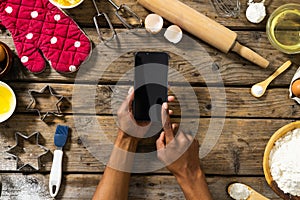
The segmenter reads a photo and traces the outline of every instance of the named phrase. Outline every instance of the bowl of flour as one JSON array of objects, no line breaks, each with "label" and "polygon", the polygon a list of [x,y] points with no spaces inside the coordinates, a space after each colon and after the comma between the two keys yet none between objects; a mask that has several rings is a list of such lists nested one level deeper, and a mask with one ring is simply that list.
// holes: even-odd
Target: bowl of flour
[{"label": "bowl of flour", "polygon": [[263,166],[265,177],[268,183],[273,190],[282,198],[288,200],[300,200],[300,121],[299,121],[288,124],[276,131],[270,139],[265,149],[263,162]]}]

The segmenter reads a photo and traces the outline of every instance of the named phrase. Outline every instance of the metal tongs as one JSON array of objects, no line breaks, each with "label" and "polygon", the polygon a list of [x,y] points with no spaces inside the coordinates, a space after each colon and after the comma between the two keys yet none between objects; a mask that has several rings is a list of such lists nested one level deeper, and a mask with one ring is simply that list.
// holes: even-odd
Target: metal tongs
[{"label": "metal tongs", "polygon": [[[116,35],[116,32],[113,26],[111,21],[108,16],[105,12],[100,12],[95,1],[96,0],[92,0],[92,1],[97,12],[97,13],[93,18],[94,23],[100,40],[104,41],[109,41],[113,39]],[[111,0],[108,0],[108,1],[115,9],[115,14],[117,17],[121,22],[127,29],[131,29],[139,27],[143,26],[142,25],[142,19],[127,6],[128,5],[122,4],[119,6]],[[104,17],[104,18],[108,24],[112,34],[111,37],[105,38],[103,36],[100,30],[100,26],[99,26],[97,18],[101,18],[99,17]],[[133,24],[130,24],[125,18],[125,17],[129,18],[130,17],[135,19],[137,23]]]}]

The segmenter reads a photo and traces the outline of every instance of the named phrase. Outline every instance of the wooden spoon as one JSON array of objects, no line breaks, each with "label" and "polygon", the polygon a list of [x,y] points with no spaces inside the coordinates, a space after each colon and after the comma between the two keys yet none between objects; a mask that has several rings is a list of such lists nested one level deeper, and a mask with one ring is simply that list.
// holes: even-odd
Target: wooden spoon
[{"label": "wooden spoon", "polygon": [[[231,196],[232,190],[233,189],[234,189],[235,184],[238,184],[243,187],[246,187],[250,193],[246,199],[247,200],[271,200],[267,198],[254,190],[250,187],[244,184],[240,183],[233,183],[228,186],[228,194],[234,199],[235,199],[234,196]],[[238,198],[237,200],[239,200]]]},{"label": "wooden spoon", "polygon": [[267,79],[252,86],[251,90],[251,94],[255,97],[259,98],[260,97],[265,93],[266,89],[271,82],[272,81],[279,75],[291,66],[292,62],[290,60],[286,62],[281,66],[270,76]]}]

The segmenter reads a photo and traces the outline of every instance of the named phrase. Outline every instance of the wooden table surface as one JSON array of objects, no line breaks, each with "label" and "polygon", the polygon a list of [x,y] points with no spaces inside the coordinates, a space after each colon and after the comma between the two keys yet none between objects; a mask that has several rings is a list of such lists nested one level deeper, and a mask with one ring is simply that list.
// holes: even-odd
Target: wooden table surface
[{"label": "wooden table surface", "polygon": [[[285,3],[298,3],[298,0],[265,0],[268,16],[261,24],[250,24],[245,17],[247,1],[241,0],[241,15],[237,18],[228,18],[218,16],[209,0],[184,0],[184,2],[198,11],[237,32],[239,41],[257,52],[270,61],[271,65],[267,69],[263,69],[247,61],[236,54],[232,53],[225,54],[195,38],[196,42],[200,43],[211,57],[213,64],[208,66],[221,74],[226,92],[226,111],[225,116],[225,123],[220,137],[212,151],[201,160],[202,169],[205,171],[210,189],[215,200],[231,199],[225,190],[230,182],[242,182],[247,184],[271,199],[280,199],[268,186],[265,180],[262,167],[264,149],[270,137],[276,130],[300,117],[300,110],[297,103],[289,98],[288,93],[289,84],[298,66],[300,57],[283,54],[270,45],[265,32],[267,18],[276,8]],[[14,65],[9,74],[2,80],[9,84],[15,92],[17,97],[17,107],[13,116],[5,122],[0,124],[0,171],[2,178],[1,199],[51,199],[48,189],[49,174],[51,169],[53,152],[55,148],[53,138],[57,124],[68,125],[72,130],[64,151],[62,184],[57,199],[91,199],[100,178],[103,172],[105,165],[93,157],[82,142],[81,136],[77,133],[74,123],[74,114],[72,106],[72,97],[76,74],[66,75],[61,75],[49,67],[43,73],[35,75],[26,71],[18,59],[10,32],[6,31],[0,34],[0,40],[8,45],[14,52]],[[113,139],[116,135],[117,127],[113,118],[113,111],[109,105],[113,94],[111,88],[133,65],[133,53],[128,53],[118,58],[109,68],[109,72],[104,73],[97,86],[96,102],[97,120],[106,126],[105,130]],[[154,172],[139,174],[133,174],[130,189],[129,199],[185,199],[173,176],[165,169],[161,169]],[[22,171],[16,170],[16,160],[5,152],[15,144],[15,132],[21,132],[27,135],[37,131],[42,135],[41,143],[51,151],[41,158],[41,169],[37,171],[27,169]],[[216,89],[214,85],[207,87],[203,78],[193,70],[187,70],[191,65],[179,56],[172,55],[170,66],[181,73],[192,85],[198,99],[200,113],[201,117],[197,136],[200,141],[212,118],[211,113],[213,109],[208,91]],[[26,111],[26,106],[31,102],[26,90],[33,89],[39,90],[48,83],[56,92],[64,96],[67,103],[63,105],[64,118],[55,118],[49,123],[42,122],[36,113]],[[66,11],[88,35],[95,47],[100,43],[91,18],[96,14],[91,0],[85,0],[80,6]],[[266,93],[262,98],[258,99],[250,95],[250,89],[252,85],[265,79],[284,62],[289,59],[294,62],[293,66],[272,82]],[[103,0],[97,0],[98,7],[108,12],[118,33],[126,31],[113,14],[111,7]],[[126,3],[144,19],[148,12],[134,0],[119,0],[118,3]],[[54,105],[48,98],[39,98],[39,104],[42,109],[48,109]],[[178,101],[170,105],[175,111],[174,121],[181,119]],[[87,112],[75,117],[82,118],[91,113]],[[89,122],[86,122],[85,130],[89,131]],[[88,80],[82,84],[89,88]],[[195,119],[199,116],[190,116],[191,120]],[[171,24],[166,21],[165,26]],[[150,142],[145,146],[154,144]]]}]

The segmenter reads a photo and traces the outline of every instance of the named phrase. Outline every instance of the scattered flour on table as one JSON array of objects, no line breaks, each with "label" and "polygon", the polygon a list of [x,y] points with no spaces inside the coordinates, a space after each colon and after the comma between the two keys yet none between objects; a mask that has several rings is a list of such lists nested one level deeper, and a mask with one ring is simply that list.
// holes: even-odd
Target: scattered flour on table
[{"label": "scattered flour on table", "polygon": [[250,22],[255,23],[260,23],[265,18],[266,14],[266,9],[264,5],[264,0],[258,3],[253,2],[253,0],[249,0],[248,3],[248,7],[246,11],[246,17]]},{"label": "scattered flour on table", "polygon": [[231,185],[229,193],[231,197],[237,200],[246,200],[248,198],[251,193],[251,192],[246,185],[239,183],[235,183]]},{"label": "scattered flour on table", "polygon": [[48,188],[44,183],[42,176],[38,175],[37,176],[25,175],[4,175],[3,173],[2,178],[2,191],[0,199],[3,200],[47,200],[51,199],[49,193]]},{"label": "scattered flour on table", "polygon": [[295,196],[300,196],[300,138],[300,128],[299,128],[289,132],[284,136],[276,141],[273,148],[270,153],[269,160],[270,170],[273,180],[275,180],[278,186],[283,192],[288,193]]}]

